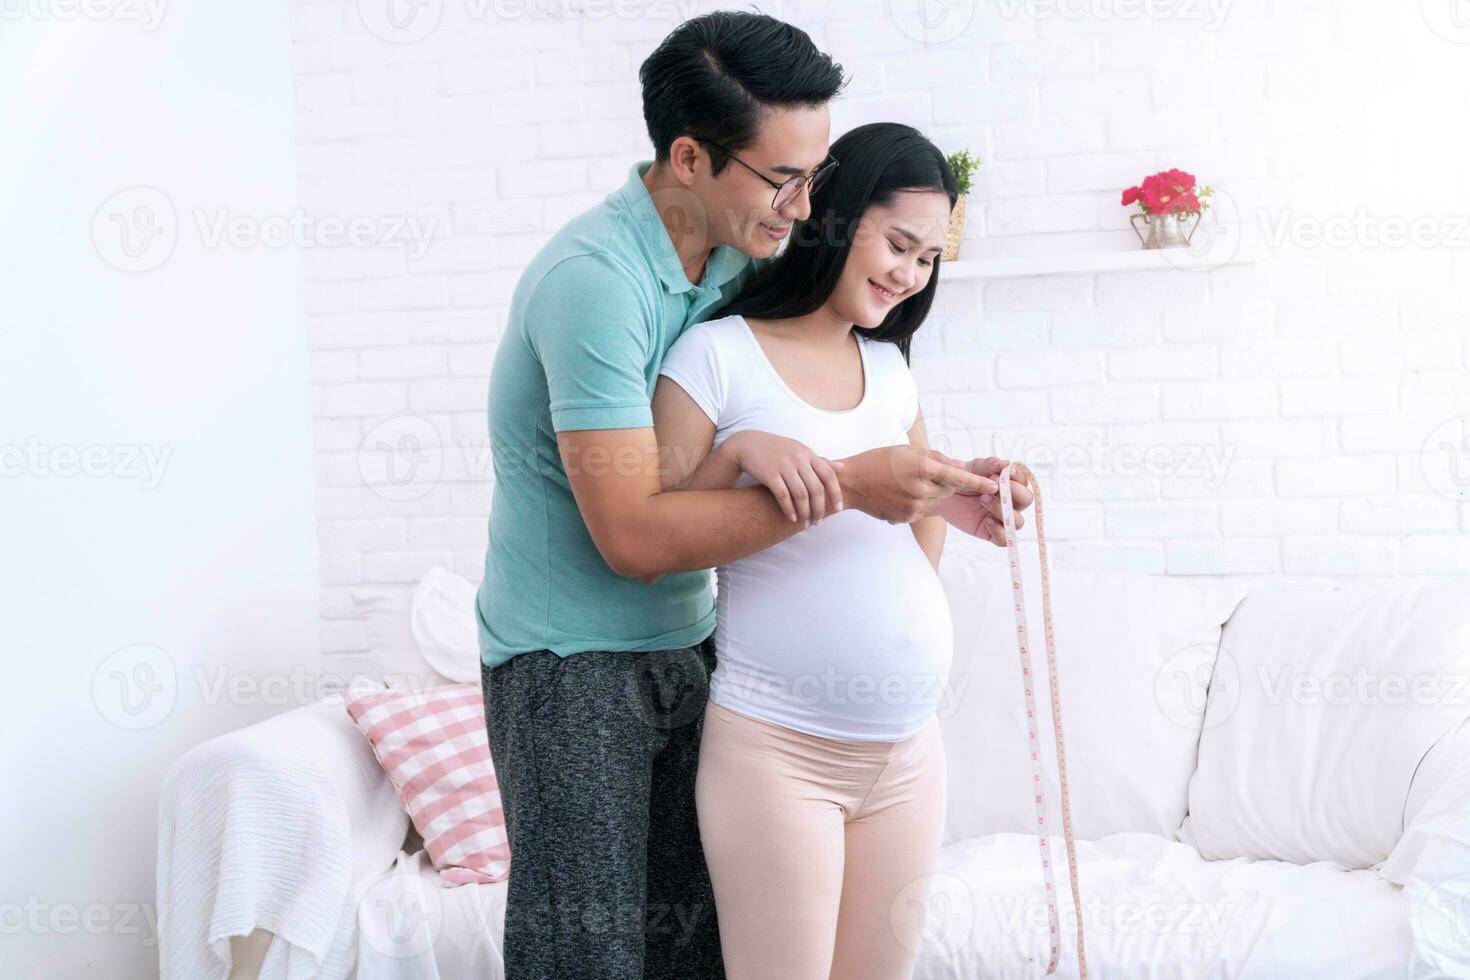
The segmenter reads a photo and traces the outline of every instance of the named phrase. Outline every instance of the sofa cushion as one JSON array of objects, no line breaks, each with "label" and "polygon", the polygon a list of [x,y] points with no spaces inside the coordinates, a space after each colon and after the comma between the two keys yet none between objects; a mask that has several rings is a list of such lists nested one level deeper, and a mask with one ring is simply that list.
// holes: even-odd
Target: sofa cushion
[{"label": "sofa cushion", "polygon": [[[1221,581],[1053,569],[1050,579],[1073,826],[1076,837],[1092,839],[1120,831],[1150,832],[1172,839],[1185,815],[1188,781],[1193,771],[1207,684],[1223,625],[1246,588]],[[947,550],[940,567],[955,630],[954,659],[948,687],[938,709],[947,748],[949,789],[946,841],[1001,832],[1035,833],[1036,817],[1012,586],[1002,550],[990,558]],[[1022,543],[1023,580],[1050,832],[1061,835],[1062,829],[1037,553],[1034,539]]]},{"label": "sofa cushion", "polygon": [[1403,832],[1406,800],[1415,770],[1430,748],[1470,712],[1470,590],[1461,582],[1317,593],[1254,593],[1243,602],[1225,629],[1199,748],[1199,765],[1189,785],[1189,814],[1180,837],[1208,858],[1272,858],[1294,862],[1332,861],[1349,868],[1369,868],[1385,860]]},{"label": "sofa cushion", "polygon": [[409,619],[414,645],[432,670],[453,682],[481,684],[481,660],[478,644],[476,610],[477,586],[441,565],[428,570],[415,589],[409,608]]},{"label": "sofa cushion", "polygon": [[[1247,980],[1404,980],[1413,942],[1398,888],[1369,871],[1346,871],[1329,863],[1302,867],[1279,862],[1206,862],[1184,844],[1147,834],[1120,834],[1077,844],[1089,976],[1135,980],[1226,977]],[[1039,977],[1045,969],[1049,947],[1045,894],[1036,865],[1037,840],[1033,835],[1003,834],[958,842],[943,849],[932,873],[910,885],[894,908],[894,916],[923,914],[914,980],[952,980],[963,977]],[[1077,978],[1076,919],[1070,891],[1064,882],[1065,858],[1059,855],[1058,879],[1061,956],[1054,978]]]},{"label": "sofa cushion", "polygon": [[371,743],[377,759],[394,784],[403,805],[443,880],[450,884],[484,883],[501,880],[509,875],[510,853],[502,805],[488,744],[481,688],[477,685],[453,684],[417,691],[348,689],[346,710]]}]

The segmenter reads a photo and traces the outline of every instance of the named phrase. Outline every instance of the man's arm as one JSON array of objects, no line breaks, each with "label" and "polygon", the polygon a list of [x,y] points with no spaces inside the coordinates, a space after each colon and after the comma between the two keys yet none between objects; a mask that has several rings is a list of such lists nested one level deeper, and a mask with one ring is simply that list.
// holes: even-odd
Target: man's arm
[{"label": "man's arm", "polygon": [[[789,520],[766,487],[662,492],[656,431],[650,428],[566,431],[557,433],[562,462],[587,528],[603,557],[618,574],[633,577],[710,568],[757,553],[799,532],[805,525]],[[957,491],[994,492],[994,481],[944,462],[941,454],[908,446],[889,446],[848,457],[838,476],[846,509],[856,508],[894,523],[909,523],[936,512],[941,501]]]},{"label": "man's arm", "polygon": [[562,462],[584,522],[603,557],[617,574],[633,577],[712,568],[757,553],[801,531],[804,525],[789,520],[765,487],[662,492],[658,441],[653,427],[630,429],[576,430],[557,433]]}]

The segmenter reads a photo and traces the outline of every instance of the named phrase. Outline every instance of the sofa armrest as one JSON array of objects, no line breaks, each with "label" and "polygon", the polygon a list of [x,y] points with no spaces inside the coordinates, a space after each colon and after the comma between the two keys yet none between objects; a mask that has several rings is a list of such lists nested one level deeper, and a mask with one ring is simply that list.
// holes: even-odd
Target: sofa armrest
[{"label": "sofa armrest", "polygon": [[347,976],[355,962],[356,904],[365,885],[392,866],[410,825],[391,782],[346,711],[339,694],[247,727],[213,738],[186,752],[167,772],[160,794],[157,880],[161,977],[207,980],[231,975],[231,937],[246,937],[261,929],[272,934],[260,976],[309,975],[324,979]]},{"label": "sofa armrest", "polygon": [[1405,828],[1400,840],[1379,868],[1380,876],[1403,887],[1403,896],[1414,941],[1414,957],[1409,975],[1470,979],[1470,717],[1441,737],[1424,756],[1414,774],[1405,806]]}]

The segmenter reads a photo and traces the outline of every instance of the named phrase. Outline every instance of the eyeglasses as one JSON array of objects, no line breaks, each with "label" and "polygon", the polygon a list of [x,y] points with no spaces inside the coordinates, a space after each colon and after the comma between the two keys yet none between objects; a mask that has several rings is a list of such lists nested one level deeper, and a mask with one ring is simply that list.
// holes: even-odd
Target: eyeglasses
[{"label": "eyeglasses", "polygon": [[771,206],[773,211],[779,211],[794,200],[801,192],[803,185],[807,185],[809,193],[814,192],[823,180],[838,163],[836,159],[830,157],[810,174],[793,176],[783,182],[777,183],[743,161],[719,142],[711,139],[695,137],[702,142],[716,146],[725,154],[775,189]]}]

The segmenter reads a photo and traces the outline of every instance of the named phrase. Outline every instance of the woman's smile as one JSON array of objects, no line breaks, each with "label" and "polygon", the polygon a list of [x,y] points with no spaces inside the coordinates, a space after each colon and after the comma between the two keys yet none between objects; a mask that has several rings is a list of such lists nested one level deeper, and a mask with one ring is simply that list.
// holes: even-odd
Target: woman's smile
[{"label": "woman's smile", "polygon": [[872,280],[868,280],[869,284],[884,304],[890,304],[897,299],[898,293],[886,287],[880,285]]}]

